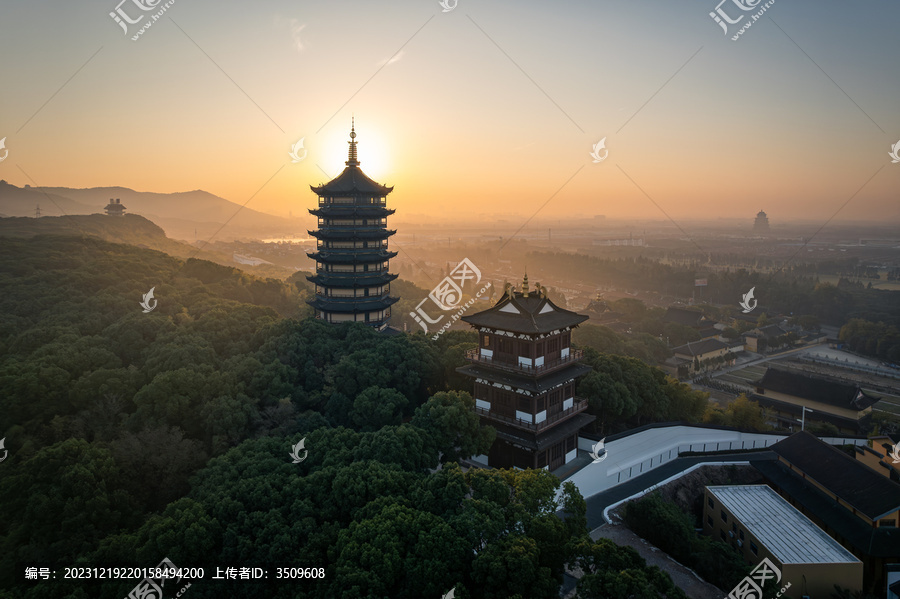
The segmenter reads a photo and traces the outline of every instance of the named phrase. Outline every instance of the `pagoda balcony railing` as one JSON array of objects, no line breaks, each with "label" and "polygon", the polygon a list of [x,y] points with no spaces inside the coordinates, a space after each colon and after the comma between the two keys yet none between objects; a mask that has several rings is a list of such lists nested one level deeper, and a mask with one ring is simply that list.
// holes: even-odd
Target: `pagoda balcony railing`
[{"label": "pagoda balcony railing", "polygon": [[367,271],[363,270],[328,270],[317,264],[316,272],[324,274],[347,275],[369,275],[371,276],[383,274],[389,274],[389,266],[381,269],[371,269]]},{"label": "pagoda balcony railing", "polygon": [[543,421],[539,423],[534,423],[528,420],[502,415],[494,411],[476,406],[475,410],[477,414],[499,422],[504,422],[520,428],[526,429],[536,432],[542,431],[552,425],[577,414],[587,409],[588,402],[585,398],[575,397],[572,407],[549,416]]},{"label": "pagoda balcony railing", "polygon": [[466,359],[476,364],[489,366],[501,369],[518,374],[524,374],[535,375],[550,372],[573,362],[580,360],[583,355],[583,351],[579,349],[570,349],[570,354],[566,357],[549,361],[545,361],[544,365],[536,366],[514,362],[509,362],[491,357],[482,355],[479,348],[466,350]]},{"label": "pagoda balcony railing", "polygon": [[350,223],[333,223],[327,222],[323,219],[318,219],[318,228],[331,228],[344,229],[357,228],[355,229],[370,228],[374,229],[386,227],[387,225],[386,218],[378,220],[371,220],[366,222]]},{"label": "pagoda balcony railing", "polygon": [[339,207],[343,208],[347,207],[358,208],[385,207],[386,205],[386,200],[378,201],[374,202],[360,203],[334,202],[325,202],[320,198],[318,205],[320,207]]},{"label": "pagoda balcony railing", "polygon": [[350,301],[355,300],[366,300],[375,301],[385,299],[390,297],[390,291],[381,294],[359,295],[355,296],[351,295],[335,295],[318,292],[315,293],[316,297],[332,300],[346,300]]}]

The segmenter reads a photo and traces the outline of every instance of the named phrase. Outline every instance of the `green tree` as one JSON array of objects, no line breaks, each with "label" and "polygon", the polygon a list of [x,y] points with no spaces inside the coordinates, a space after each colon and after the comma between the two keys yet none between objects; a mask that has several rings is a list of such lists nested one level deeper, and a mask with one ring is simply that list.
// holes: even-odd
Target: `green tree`
[{"label": "green tree", "polygon": [[416,409],[411,424],[425,431],[430,441],[441,454],[441,461],[444,463],[487,453],[494,441],[495,432],[491,427],[481,426],[479,416],[474,412],[475,401],[467,392],[438,392]]},{"label": "green tree", "polygon": [[402,394],[392,389],[383,389],[372,385],[359,393],[354,400],[350,415],[353,421],[360,430],[367,431],[379,430],[382,426],[399,424],[402,418],[403,410],[408,403],[408,399]]}]

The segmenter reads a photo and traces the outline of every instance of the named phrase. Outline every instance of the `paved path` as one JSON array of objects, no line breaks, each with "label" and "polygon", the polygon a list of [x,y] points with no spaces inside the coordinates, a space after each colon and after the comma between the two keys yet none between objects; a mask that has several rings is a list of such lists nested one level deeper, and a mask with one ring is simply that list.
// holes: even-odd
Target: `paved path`
[{"label": "paved path", "polygon": [[638,536],[625,526],[618,524],[608,524],[594,531],[591,536],[595,541],[599,538],[608,538],[618,545],[633,547],[646,561],[648,566],[654,565],[670,575],[675,585],[681,589],[691,599],[721,599],[727,595],[715,586],[702,580],[690,569],[673,559],[667,554]]}]

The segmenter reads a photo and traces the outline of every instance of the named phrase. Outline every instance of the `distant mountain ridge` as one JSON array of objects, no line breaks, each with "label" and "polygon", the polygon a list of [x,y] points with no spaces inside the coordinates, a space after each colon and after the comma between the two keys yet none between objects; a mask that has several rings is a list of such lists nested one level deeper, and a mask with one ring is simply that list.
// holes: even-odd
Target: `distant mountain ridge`
[{"label": "distant mountain ridge", "polygon": [[304,228],[298,222],[246,208],[202,190],[172,193],[142,192],[123,187],[103,187],[80,189],[61,187],[36,188],[28,186],[21,188],[0,180],[0,215],[14,217],[34,216],[36,206],[40,206],[42,216],[101,214],[110,199],[120,199],[127,213],[142,215],[163,228],[169,237],[192,240],[209,237],[221,228],[223,224],[228,223],[218,236],[221,239],[291,233]]}]

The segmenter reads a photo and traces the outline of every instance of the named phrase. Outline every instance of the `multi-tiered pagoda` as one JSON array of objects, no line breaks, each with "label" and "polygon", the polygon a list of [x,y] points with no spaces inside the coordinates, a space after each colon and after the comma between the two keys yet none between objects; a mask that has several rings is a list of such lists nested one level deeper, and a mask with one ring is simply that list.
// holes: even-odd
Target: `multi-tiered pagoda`
[{"label": "multi-tiered pagoda", "polygon": [[391,313],[390,306],[400,299],[390,296],[390,282],[398,276],[389,272],[389,260],[398,254],[388,250],[388,238],[397,232],[387,229],[387,217],[396,211],[386,208],[386,196],[394,189],[375,182],[363,173],[358,164],[355,128],[351,126],[349,158],[342,173],[327,184],[311,188],[318,196],[318,208],[308,211],[318,218],[318,229],[308,233],[317,239],[317,250],[308,254],[316,263],[316,274],[306,278],[316,285],[316,296],[308,302],[314,307],[317,318],[330,322],[358,321],[382,329],[387,326]]},{"label": "multi-tiered pagoda", "polygon": [[496,429],[497,437],[488,455],[488,465],[494,467],[543,468],[554,470],[576,458],[579,430],[594,420],[594,416],[586,414],[587,400],[575,396],[576,379],[591,371],[590,367],[579,363],[583,352],[571,348],[571,331],[589,317],[560,308],[547,298],[546,289],[538,284],[529,292],[527,274],[520,291],[508,284],[503,297],[490,309],[461,318],[479,331],[479,348],[468,351],[466,357],[472,363],[457,370],[474,380],[475,407],[483,423]]}]

